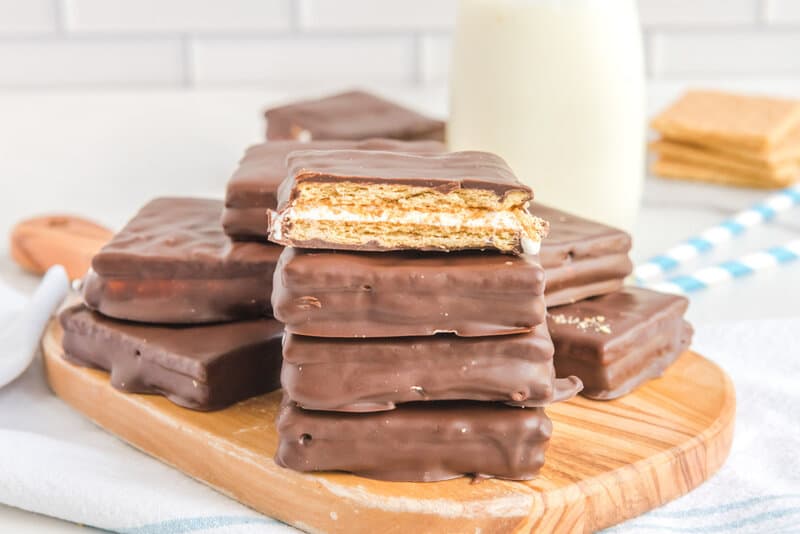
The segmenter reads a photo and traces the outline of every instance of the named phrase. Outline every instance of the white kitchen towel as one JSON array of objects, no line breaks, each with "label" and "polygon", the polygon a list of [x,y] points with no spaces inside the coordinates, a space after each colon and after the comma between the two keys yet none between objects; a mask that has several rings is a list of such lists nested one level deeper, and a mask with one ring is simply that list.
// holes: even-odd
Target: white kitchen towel
[{"label": "white kitchen towel", "polygon": [[[296,532],[290,527],[260,515],[130,447],[98,428],[53,395],[47,386],[38,360],[22,377],[0,391],[0,502],[13,506],[117,532],[141,534]],[[695,491],[655,511],[608,530],[613,533],[756,532],[797,532],[800,519],[800,374],[800,318],[697,326],[694,348],[721,364],[735,380],[738,404],[735,438],[729,460],[717,475]],[[25,301],[0,285],[0,318],[16,312]]]},{"label": "white kitchen towel", "polygon": [[717,474],[694,491],[658,509],[608,530],[607,533],[685,533],[704,532],[765,533],[800,532],[800,317],[788,319],[749,321],[708,325],[698,325],[692,348],[713,360],[726,370],[733,380],[736,389],[737,405],[734,439],[729,458]]},{"label": "white kitchen towel", "polygon": [[[295,529],[251,510],[138,451],[100,429],[60,400],[49,389],[38,357],[28,370],[18,379],[0,390],[0,503],[116,532],[136,534],[225,533],[296,533]],[[4,324],[22,309],[27,299],[0,281],[0,324]],[[0,358],[16,356],[5,352],[7,347],[0,347]]]},{"label": "white kitchen towel", "polygon": [[9,309],[16,309],[14,302],[26,303],[13,313],[13,317],[0,317],[0,346],[5,347],[8,352],[0,360],[0,389],[18,377],[30,366],[37,352],[39,335],[45,327],[50,314],[55,311],[63,301],[69,289],[69,280],[65,269],[60,265],[55,265],[46,272],[32,297],[27,301],[13,290],[9,288],[0,289],[0,300],[9,302]]}]

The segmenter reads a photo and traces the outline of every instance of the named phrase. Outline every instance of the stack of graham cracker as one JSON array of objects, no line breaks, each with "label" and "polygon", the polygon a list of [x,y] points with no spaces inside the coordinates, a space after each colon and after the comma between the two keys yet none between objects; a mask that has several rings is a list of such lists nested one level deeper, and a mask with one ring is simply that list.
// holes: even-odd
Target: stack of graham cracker
[{"label": "stack of graham cracker", "polygon": [[685,94],[652,121],[652,126],[662,137],[649,146],[658,156],[652,164],[652,173],[664,177],[706,181],[723,184],[757,188],[779,188],[786,187],[800,178],[800,101],[759,96],[740,95],[721,92],[695,90]]}]

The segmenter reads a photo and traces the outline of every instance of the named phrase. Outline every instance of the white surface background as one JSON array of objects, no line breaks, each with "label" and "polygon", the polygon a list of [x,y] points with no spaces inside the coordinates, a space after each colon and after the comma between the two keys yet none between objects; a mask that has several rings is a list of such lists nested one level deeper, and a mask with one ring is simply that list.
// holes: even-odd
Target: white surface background
[{"label": "white surface background", "polygon": [[[240,87],[258,85],[295,87],[310,81],[317,86],[371,82],[385,84],[422,86],[441,85],[446,79],[456,0],[0,0],[0,88],[120,87]],[[650,76],[654,79],[680,79],[692,76],[735,77],[773,77],[800,76],[800,3],[796,0],[638,0],[644,29]]]}]

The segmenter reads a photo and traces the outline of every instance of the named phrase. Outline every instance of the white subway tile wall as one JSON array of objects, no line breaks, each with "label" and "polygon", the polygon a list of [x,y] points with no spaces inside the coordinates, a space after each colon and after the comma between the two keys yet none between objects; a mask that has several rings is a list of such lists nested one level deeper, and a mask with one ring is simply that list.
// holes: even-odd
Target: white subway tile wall
[{"label": "white subway tile wall", "polygon": [[128,33],[191,33],[288,30],[290,26],[290,0],[62,0],[64,4],[63,15],[66,32],[111,33],[121,35]]},{"label": "white subway tile wall", "polygon": [[367,31],[404,30],[408,31],[447,30],[452,28],[456,5],[456,0],[305,0],[297,4],[302,6],[299,23],[302,29],[314,30],[319,29],[332,30]]},{"label": "white subway tile wall", "polygon": [[773,24],[800,24],[800,2],[796,0],[767,0],[766,6],[767,20]]},{"label": "white subway tile wall", "polygon": [[54,39],[4,41],[0,46],[0,86],[25,88],[36,87],[70,87],[81,86],[104,87],[135,85],[150,86],[154,85],[173,86],[180,85],[184,77],[181,44],[177,39],[129,39],[105,38],[89,40],[78,38],[68,40]]},{"label": "white subway tile wall", "polygon": [[0,0],[0,35],[23,35],[52,33],[56,27],[57,19],[55,2],[51,0],[31,0],[27,1],[17,0]]},{"label": "white subway tile wall", "polygon": [[[326,86],[363,83],[440,86],[446,82],[457,0],[0,0],[0,88],[117,87],[127,85],[170,87],[306,86],[310,83]],[[638,0],[646,45],[649,76],[656,78],[800,77],[800,0]]]},{"label": "white subway tile wall", "polygon": [[254,84],[276,84],[280,85],[311,84],[337,79],[361,83],[371,82],[393,84],[401,84],[409,82],[409,74],[415,69],[414,38],[409,36],[339,37],[322,37],[314,35],[278,37],[270,39],[200,38],[191,40],[193,82],[199,85]]}]

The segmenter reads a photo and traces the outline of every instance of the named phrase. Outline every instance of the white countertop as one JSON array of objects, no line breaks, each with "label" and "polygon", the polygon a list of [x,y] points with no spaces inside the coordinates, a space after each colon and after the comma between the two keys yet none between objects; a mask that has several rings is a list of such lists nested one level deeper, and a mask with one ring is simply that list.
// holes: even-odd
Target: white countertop
[{"label": "white countertop", "polygon": [[[6,237],[15,220],[47,212],[70,212],[87,216],[116,229],[145,201],[157,195],[172,194],[222,197],[226,180],[245,146],[260,140],[263,134],[260,110],[268,103],[296,96],[253,90],[245,91],[73,93],[0,93],[0,236],[0,277],[27,292],[36,285],[36,278],[20,271],[8,258]],[[694,234],[762,198],[766,192],[719,187],[649,178],[646,183],[640,220],[634,232],[634,260],[643,260]],[[688,318],[697,324],[737,319],[797,316],[800,265],[795,263],[692,295]],[[800,235],[800,209],[796,209],[693,264],[705,265],[785,242]],[[0,505],[0,530],[36,532],[70,532],[82,528]],[[800,81],[718,81],[692,84],[800,97]],[[446,107],[446,90],[382,90],[383,94],[442,116]],[[682,91],[686,83],[674,82],[650,87],[650,110],[658,110]]]}]

